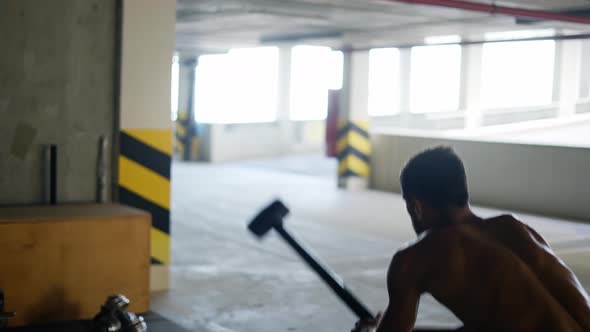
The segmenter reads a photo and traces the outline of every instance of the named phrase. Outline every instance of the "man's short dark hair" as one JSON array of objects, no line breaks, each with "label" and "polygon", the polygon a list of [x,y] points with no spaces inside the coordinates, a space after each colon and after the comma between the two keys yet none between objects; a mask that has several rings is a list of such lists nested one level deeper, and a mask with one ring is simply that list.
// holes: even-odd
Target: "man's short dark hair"
[{"label": "man's short dark hair", "polygon": [[429,149],[422,152],[410,159],[406,164],[400,174],[400,179],[403,195],[405,200],[412,199],[420,199],[435,208],[459,207],[463,207],[467,205],[469,199],[466,175],[463,163],[451,147],[442,146]]}]

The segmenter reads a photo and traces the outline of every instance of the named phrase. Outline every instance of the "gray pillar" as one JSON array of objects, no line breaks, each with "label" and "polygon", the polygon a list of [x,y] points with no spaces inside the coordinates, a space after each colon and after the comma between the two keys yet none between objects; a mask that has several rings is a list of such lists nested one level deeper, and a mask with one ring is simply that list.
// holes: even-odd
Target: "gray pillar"
[{"label": "gray pillar", "polygon": [[557,48],[556,57],[559,57],[560,65],[560,74],[554,78],[559,86],[559,106],[560,104],[559,116],[573,116],[576,112],[576,104],[580,96],[581,72],[582,44],[582,40],[566,40],[557,42],[560,45]]},{"label": "gray pillar", "polygon": [[400,64],[399,68],[400,72],[400,99],[399,103],[400,111],[400,122],[403,127],[411,127],[410,99],[410,87],[411,65],[411,49],[407,48],[402,48],[404,49],[400,49],[399,57]]},{"label": "gray pillar", "polygon": [[370,163],[371,147],[369,137],[368,94],[369,51],[343,51],[343,84],[340,97],[340,112],[339,116],[337,149],[339,166],[338,171],[338,187],[352,189],[360,189],[367,188],[370,174]]},{"label": "gray pillar", "polygon": [[185,56],[181,55],[179,59],[179,81],[178,85],[179,89],[178,98],[178,116],[176,120],[175,137],[175,151],[178,158],[185,161],[197,159],[198,145],[199,145],[197,128],[195,120],[195,111],[194,107],[195,89],[196,67],[198,63],[198,57],[194,56]]},{"label": "gray pillar", "polygon": [[582,45],[581,62],[581,66],[580,73],[581,71],[580,93],[580,98],[586,98],[590,97],[590,40],[582,40]]},{"label": "gray pillar", "polygon": [[290,101],[291,79],[291,53],[292,46],[288,45],[279,47],[279,64],[278,77],[277,100],[277,122],[280,129],[280,144],[282,153],[288,153],[291,147],[291,144],[293,140],[293,123],[290,119]]},{"label": "gray pillar", "polygon": [[461,87],[460,91],[461,99],[460,107],[465,113],[464,118],[465,122],[464,127],[470,129],[480,127],[482,122],[482,118],[481,93],[483,45],[462,46],[461,81]]}]

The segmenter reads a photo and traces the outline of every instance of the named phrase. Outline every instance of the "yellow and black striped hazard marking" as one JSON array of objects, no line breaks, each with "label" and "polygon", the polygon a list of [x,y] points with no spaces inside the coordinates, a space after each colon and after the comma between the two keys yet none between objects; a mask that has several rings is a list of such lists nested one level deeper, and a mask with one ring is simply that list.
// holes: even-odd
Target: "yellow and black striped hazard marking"
[{"label": "yellow and black striped hazard marking", "polygon": [[175,137],[174,146],[175,151],[183,160],[185,153],[186,148],[185,146],[185,142],[187,134],[187,130],[186,123],[188,116],[186,112],[178,112],[178,116],[175,122],[175,132],[174,139]]},{"label": "yellow and black striped hazard marking", "polygon": [[152,216],[151,241],[151,248],[152,264],[170,264],[170,185],[172,142],[172,134],[170,130],[146,129],[122,130],[120,139],[119,174],[119,201],[124,204],[132,206],[149,212]]},{"label": "yellow and black striped hazard marking", "polygon": [[368,130],[368,122],[356,122],[352,121],[346,122],[342,121],[339,125],[336,148],[339,166],[338,171],[339,177],[357,177],[368,178],[370,173],[370,163],[371,147]]}]

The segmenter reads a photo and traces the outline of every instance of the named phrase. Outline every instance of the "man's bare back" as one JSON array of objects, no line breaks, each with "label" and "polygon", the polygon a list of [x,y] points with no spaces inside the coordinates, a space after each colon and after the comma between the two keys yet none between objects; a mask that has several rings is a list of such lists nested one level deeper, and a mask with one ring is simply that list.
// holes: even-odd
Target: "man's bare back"
[{"label": "man's bare back", "polygon": [[543,238],[532,229],[514,218],[507,215],[485,220],[477,217],[470,207],[466,172],[462,161],[452,148],[442,146],[425,150],[410,159],[400,172],[400,184],[407,211],[418,238],[414,243],[396,253],[389,268],[387,282],[389,297],[388,307],[379,319],[358,322],[353,331],[371,330],[377,324],[377,332],[410,332],[414,327],[420,295],[428,292],[454,313],[465,324],[459,331],[556,331],[565,332],[590,331],[590,299],[572,272],[557,258]]},{"label": "man's bare back", "polygon": [[549,246],[534,230],[510,216],[502,216],[469,223],[451,225],[426,231],[412,244],[395,255],[389,270],[388,285],[390,296],[390,304],[377,331],[410,331],[414,323],[419,295],[425,292],[429,293],[454,313],[464,324],[464,330],[485,331],[590,331],[590,302],[584,290],[573,274],[553,253]]}]

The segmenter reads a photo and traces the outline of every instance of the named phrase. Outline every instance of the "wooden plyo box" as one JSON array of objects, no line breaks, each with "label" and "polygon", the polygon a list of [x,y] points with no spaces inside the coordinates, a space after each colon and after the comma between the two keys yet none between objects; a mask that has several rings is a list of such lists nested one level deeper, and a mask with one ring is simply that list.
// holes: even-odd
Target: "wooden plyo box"
[{"label": "wooden plyo box", "polygon": [[126,295],[131,301],[130,311],[147,312],[149,308],[150,238],[151,216],[146,212],[117,204],[73,204],[71,205],[10,207],[0,207],[0,286],[5,292],[5,310],[17,311],[17,316],[9,321],[11,326],[18,326],[64,320],[89,319],[97,313],[108,295],[118,293]]}]

